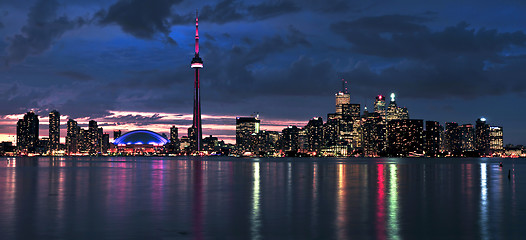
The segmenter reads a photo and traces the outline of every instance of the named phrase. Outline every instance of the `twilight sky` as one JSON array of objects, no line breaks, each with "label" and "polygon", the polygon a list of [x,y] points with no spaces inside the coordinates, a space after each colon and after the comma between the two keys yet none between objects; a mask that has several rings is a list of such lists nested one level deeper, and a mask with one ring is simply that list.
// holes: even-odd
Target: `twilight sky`
[{"label": "twilight sky", "polygon": [[526,2],[518,0],[429,1],[413,0],[388,1],[384,0],[360,1],[332,0],[235,1],[145,0],[1,0],[0,6],[0,140],[15,140],[17,119],[31,109],[41,116],[41,136],[47,136],[47,114],[55,108],[63,115],[61,136],[65,137],[66,118],[76,118],[84,127],[90,119],[96,119],[105,131],[145,129],[167,133],[171,125],[180,126],[180,137],[191,124],[194,73],[189,65],[193,54],[195,8],[200,10],[200,52],[205,64],[201,74],[201,86],[204,135],[216,135],[230,142],[235,138],[235,116],[246,116],[259,111],[262,121],[262,129],[279,130],[289,124],[303,125],[312,117],[334,112],[334,95],[341,87],[340,78],[344,77],[349,83],[351,102],[372,108],[375,95],[396,92],[398,105],[408,107],[411,118],[444,122],[472,123],[484,115],[490,124],[504,127],[504,143],[526,144],[526,43]]}]

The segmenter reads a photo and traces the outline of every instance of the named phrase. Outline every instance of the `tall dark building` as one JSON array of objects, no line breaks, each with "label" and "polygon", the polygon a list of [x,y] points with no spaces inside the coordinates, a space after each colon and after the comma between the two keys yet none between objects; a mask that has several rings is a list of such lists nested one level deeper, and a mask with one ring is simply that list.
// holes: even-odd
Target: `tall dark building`
[{"label": "tall dark building", "polygon": [[423,120],[407,119],[402,119],[400,120],[392,120],[387,124],[388,128],[387,132],[388,134],[388,151],[389,155],[394,156],[402,156],[419,155],[423,153],[423,145],[424,141],[423,134]]},{"label": "tall dark building", "polygon": [[459,130],[459,128],[458,123],[454,122],[446,122],[445,127],[444,138],[445,136],[445,149],[450,155],[455,156],[460,156],[462,152],[461,146],[462,147],[460,128]]},{"label": "tall dark building", "polygon": [[374,112],[370,113],[365,109],[362,119],[362,133],[363,139],[362,146],[364,155],[370,157],[374,157],[383,155],[385,148],[385,126],[382,118],[378,112]]},{"label": "tall dark building", "polygon": [[260,127],[260,120],[256,117],[236,117],[236,147],[241,153],[254,151],[255,143],[255,136],[259,133]]},{"label": "tall dark building", "polygon": [[113,133],[113,140],[117,139],[118,138],[122,135],[121,130],[114,130]]},{"label": "tall dark building", "polygon": [[475,136],[474,128],[472,124],[463,124],[463,125],[458,128],[460,128],[461,144],[461,148],[463,152],[471,152],[475,151],[474,142],[474,134]]},{"label": "tall dark building", "polygon": [[107,153],[110,147],[109,136],[109,134],[107,133],[103,133],[102,135],[101,142],[102,148],[101,146],[102,150],[102,153]]},{"label": "tall dark building", "polygon": [[101,151],[101,142],[102,134],[101,132],[99,136],[99,129],[96,121],[92,120],[90,120],[88,124],[88,143],[89,153],[91,154],[95,154]]},{"label": "tall dark building", "polygon": [[17,147],[19,151],[29,153],[34,153],[38,145],[39,135],[39,121],[38,116],[32,110],[24,115],[23,119],[19,119],[17,126]]},{"label": "tall dark building", "polygon": [[300,129],[295,126],[287,126],[289,127],[283,129],[282,132],[283,136],[282,134],[283,150],[286,151],[295,151],[299,150],[299,135]]},{"label": "tall dark building", "polygon": [[191,64],[191,68],[195,68],[195,78],[194,87],[195,91],[194,96],[193,124],[189,133],[188,137],[192,139],[191,144],[191,150],[199,152],[202,147],[202,130],[201,119],[200,96],[200,90],[199,69],[203,67],[203,62],[199,55],[199,45],[198,22],[198,15],[196,11],[196,23],[195,46],[195,54],[192,60]]},{"label": "tall dark building", "polygon": [[79,149],[80,132],[80,128],[75,120],[71,119],[69,119],[67,123],[66,147],[66,150],[68,154],[77,153]]},{"label": "tall dark building", "polygon": [[489,154],[490,146],[490,128],[488,124],[486,123],[486,119],[484,118],[480,118],[476,120],[475,131],[475,149],[479,155],[485,155]]},{"label": "tall dark building", "polygon": [[60,143],[60,114],[58,111],[54,110],[53,111],[49,113],[49,143],[50,149],[51,151],[55,151],[59,149]]},{"label": "tall dark building", "polygon": [[312,152],[319,152],[323,146],[323,119],[320,117],[316,117],[312,119],[311,119],[305,127],[307,134],[308,150]]},{"label": "tall dark building", "polygon": [[439,153],[440,149],[440,126],[439,122],[435,121],[426,121],[425,124],[425,132],[424,147],[425,155],[428,156],[434,157],[435,156]]}]

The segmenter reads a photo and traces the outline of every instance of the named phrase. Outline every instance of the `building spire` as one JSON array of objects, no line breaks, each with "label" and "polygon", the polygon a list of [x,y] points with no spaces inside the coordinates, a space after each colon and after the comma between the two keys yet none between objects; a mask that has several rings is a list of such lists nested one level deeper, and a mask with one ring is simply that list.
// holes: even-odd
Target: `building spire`
[{"label": "building spire", "polygon": [[195,56],[199,56],[199,42],[198,25],[198,10],[196,9],[196,26],[195,43]]},{"label": "building spire", "polygon": [[347,83],[347,82],[344,78],[340,79],[342,80],[342,91],[344,94],[348,94]]}]

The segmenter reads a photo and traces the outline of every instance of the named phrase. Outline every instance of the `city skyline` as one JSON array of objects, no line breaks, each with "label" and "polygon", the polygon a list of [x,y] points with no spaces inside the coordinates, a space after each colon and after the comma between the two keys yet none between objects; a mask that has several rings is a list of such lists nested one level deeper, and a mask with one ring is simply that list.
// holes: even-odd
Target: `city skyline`
[{"label": "city skyline", "polygon": [[[33,1],[31,6],[8,1],[0,4],[6,10],[0,17],[0,35],[5,36],[0,46],[3,51],[2,84],[4,88],[0,125],[2,140],[14,141],[7,136],[16,134],[16,121],[31,108],[43,117],[56,108],[61,114],[61,136],[64,140],[64,116],[85,122],[94,119],[108,130],[152,129],[157,132],[168,133],[172,124],[184,129],[191,125],[191,94],[193,74],[188,69],[188,61],[193,47],[186,43],[193,37],[190,29],[192,12],[199,8],[205,34],[201,38],[208,69],[202,77],[203,136],[213,135],[226,140],[235,138],[235,117],[259,112],[262,117],[262,129],[280,130],[289,125],[304,126],[311,117],[321,116],[326,121],[326,114],[333,111],[334,95],[340,88],[339,78],[348,79],[351,101],[372,109],[375,95],[397,93],[400,104],[410,109],[412,119],[474,124],[476,118],[485,117],[491,123],[505,128],[505,143],[524,144],[526,131],[521,120],[525,115],[514,105],[523,101],[525,88],[521,82],[525,38],[523,27],[511,21],[521,16],[509,17],[493,22],[477,18],[472,14],[456,15],[442,4],[423,5],[415,4],[407,11],[399,9],[385,10],[387,3],[381,6],[347,6],[348,12],[320,10],[318,6],[290,1],[246,5],[225,1],[199,6],[183,1],[168,1],[152,4],[150,13],[135,12],[140,6],[139,1],[120,1],[95,5],[81,1],[66,4],[53,1]],[[524,9],[522,4],[509,2],[500,5],[487,0],[476,9],[488,13],[488,19],[497,19],[503,12]],[[407,48],[407,44],[423,39],[429,46],[414,45],[419,54]],[[142,22],[133,22],[132,13],[146,14]],[[313,24],[314,20],[327,16],[328,20]],[[43,127],[40,136],[47,136],[47,127]],[[39,120],[43,126],[49,121],[44,117]],[[501,14],[490,11],[492,7],[501,10]],[[406,77],[416,73],[420,80]],[[31,40],[43,43],[29,46]],[[428,68],[434,69],[435,75],[426,72]],[[459,6],[473,6],[467,1]],[[351,11],[355,7],[363,12]],[[312,15],[310,20],[304,15]]]}]

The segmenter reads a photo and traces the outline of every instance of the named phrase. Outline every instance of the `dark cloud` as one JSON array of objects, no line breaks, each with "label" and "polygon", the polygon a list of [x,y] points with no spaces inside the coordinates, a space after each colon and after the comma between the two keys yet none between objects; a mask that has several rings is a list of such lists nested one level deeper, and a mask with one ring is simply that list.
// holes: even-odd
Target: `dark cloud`
[{"label": "dark cloud", "polygon": [[265,19],[293,12],[299,11],[300,9],[295,3],[288,1],[278,1],[280,2],[273,3],[265,2],[259,5],[252,5],[247,7],[248,14],[256,19]]},{"label": "dark cloud", "polygon": [[93,77],[87,74],[79,72],[73,71],[63,71],[55,73],[59,76],[60,76],[73,79],[76,80],[84,81],[88,81],[93,79]]},{"label": "dark cloud", "polygon": [[452,97],[469,98],[488,95],[500,95],[512,92],[522,92],[526,90],[526,83],[518,76],[525,76],[526,72],[518,66],[526,64],[525,59],[513,57],[505,57],[505,52],[526,46],[526,36],[522,31],[501,33],[493,29],[474,29],[464,22],[455,26],[447,27],[441,31],[432,31],[423,24],[427,19],[411,16],[389,15],[377,17],[369,17],[334,24],[330,27],[334,32],[344,37],[352,45],[350,49],[354,52],[383,59],[388,62],[387,66],[379,69],[363,62],[345,75],[362,90],[369,93],[381,91],[385,92],[397,90],[407,96],[421,98],[445,98]]},{"label": "dark cloud", "polygon": [[[158,33],[162,33],[164,36],[168,36],[170,32],[170,28],[173,23],[173,16],[178,17],[172,13],[172,7],[183,0],[158,0],[154,1],[134,0],[119,0],[118,2],[109,7],[107,11],[103,10],[97,13],[97,17],[100,18],[100,23],[104,25],[111,24],[116,24],[120,26],[123,31],[141,39],[153,39]],[[169,43],[173,43],[175,42],[172,38],[167,38]]]},{"label": "dark cloud", "polygon": [[239,4],[233,0],[223,0],[218,3],[214,6],[208,5],[203,7],[200,14],[200,18],[204,21],[217,23],[222,24],[228,22],[236,21],[240,20],[244,18],[243,14],[239,10]]},{"label": "dark cloud", "polygon": [[20,33],[7,38],[9,44],[7,48],[7,54],[6,64],[22,62],[28,55],[37,55],[50,48],[52,44],[62,36],[66,32],[84,25],[87,22],[82,18],[70,19],[66,16],[57,17],[56,14],[59,4],[57,0],[39,0],[31,8],[28,14],[28,18],[26,23],[22,28]]},{"label": "dark cloud", "polygon": [[0,23],[0,29],[5,27],[4,26],[4,25],[1,21]]}]

